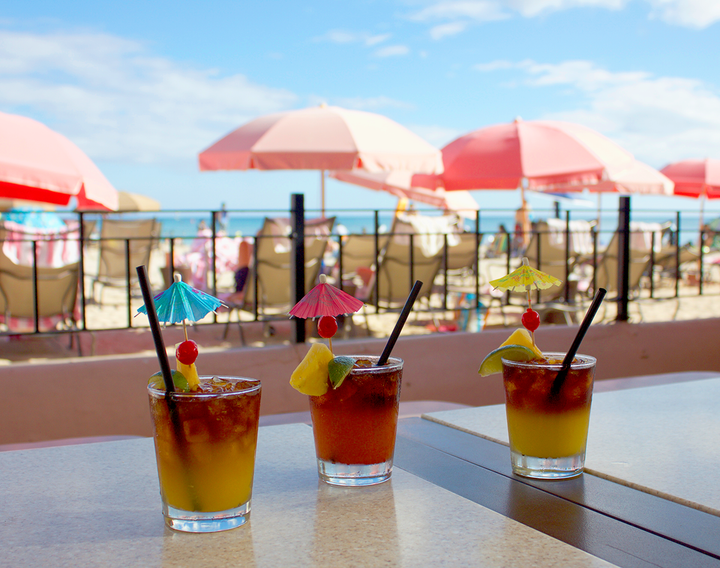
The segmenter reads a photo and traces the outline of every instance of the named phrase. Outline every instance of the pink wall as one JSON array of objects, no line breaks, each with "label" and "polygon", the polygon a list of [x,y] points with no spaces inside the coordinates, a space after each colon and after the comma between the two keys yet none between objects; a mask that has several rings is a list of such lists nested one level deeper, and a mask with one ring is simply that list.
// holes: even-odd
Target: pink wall
[{"label": "pink wall", "polygon": [[[157,359],[149,354],[78,358],[37,364],[18,363],[0,368],[0,444],[20,443],[76,437],[115,435],[151,435],[145,387],[148,377],[158,370]],[[720,334],[720,319],[662,323],[597,325],[590,329],[580,351],[598,357],[597,379],[687,371],[720,371],[720,352],[717,348],[717,338]],[[481,358],[507,338],[511,330],[493,330],[480,333],[454,333],[404,337],[397,343],[393,354],[405,359],[402,401],[440,400],[478,406],[504,402],[500,376],[481,378],[476,374]],[[242,375],[261,379],[263,384],[262,415],[308,410],[307,400],[288,385],[289,375],[306,352],[307,346],[284,345],[275,347],[235,349],[203,353],[201,369],[218,374]],[[538,345],[545,351],[564,351],[571,343],[577,329],[561,326],[545,326],[537,332]],[[336,354],[381,353],[385,341],[356,339],[333,342]]]}]

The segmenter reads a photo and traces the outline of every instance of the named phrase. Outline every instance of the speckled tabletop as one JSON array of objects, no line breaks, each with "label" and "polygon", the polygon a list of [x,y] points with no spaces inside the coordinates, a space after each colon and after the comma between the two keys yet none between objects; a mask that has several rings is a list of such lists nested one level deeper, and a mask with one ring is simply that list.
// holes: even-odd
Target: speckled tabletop
[{"label": "speckled tabletop", "polygon": [[[586,460],[586,472],[716,515],[720,516],[720,484],[716,473],[720,470],[720,378],[597,393],[593,397]],[[504,404],[482,407],[425,414],[424,418],[508,445],[507,425]]]},{"label": "speckled tabletop", "polygon": [[127,567],[184,566],[394,566],[610,566],[606,562],[396,468],[390,482],[369,488],[336,488],[318,481],[311,429],[302,424],[260,428],[251,521],[246,525],[228,532],[202,535],[176,533],[163,526],[153,448],[151,439],[132,440],[0,453],[0,496],[2,503],[0,567],[117,566]]}]

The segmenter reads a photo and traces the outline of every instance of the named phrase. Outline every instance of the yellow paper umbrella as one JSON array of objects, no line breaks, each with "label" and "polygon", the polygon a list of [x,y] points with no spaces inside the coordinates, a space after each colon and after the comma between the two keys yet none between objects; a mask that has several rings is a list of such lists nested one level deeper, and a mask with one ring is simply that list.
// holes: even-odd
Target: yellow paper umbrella
[{"label": "yellow paper umbrella", "polygon": [[561,281],[554,277],[529,266],[528,259],[524,256],[521,266],[509,274],[496,280],[490,281],[490,283],[494,288],[506,291],[523,292],[535,289],[547,289],[555,285],[561,286]]},{"label": "yellow paper umbrella", "polygon": [[[506,291],[523,292],[527,292],[528,306],[527,314],[523,314],[523,325],[530,331],[532,339],[533,345],[535,344],[534,332],[537,328],[540,322],[538,315],[532,309],[530,290],[547,289],[554,285],[561,286],[561,281],[554,277],[529,266],[528,259],[524,256],[521,266],[509,274],[496,280],[490,281],[490,283],[494,288]],[[531,314],[532,318],[528,318]]]}]

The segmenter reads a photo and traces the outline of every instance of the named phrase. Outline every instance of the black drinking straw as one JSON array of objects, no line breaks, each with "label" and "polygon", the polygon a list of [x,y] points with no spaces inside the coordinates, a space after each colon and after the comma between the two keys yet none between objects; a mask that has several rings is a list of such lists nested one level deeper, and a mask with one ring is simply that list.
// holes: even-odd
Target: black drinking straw
[{"label": "black drinking straw", "polygon": [[387,363],[390,354],[402,330],[417,297],[423,284],[420,280],[416,280],[403,308],[392,332],[380,357],[377,362],[377,366],[381,366]]},{"label": "black drinking straw", "polygon": [[[150,289],[146,266],[142,265],[136,268],[150,326],[153,336],[158,358],[166,388],[166,399],[177,447],[183,463],[188,463],[187,449],[182,436],[183,429],[175,402],[171,396],[175,391],[172,375],[152,295]],[[185,479],[193,510],[201,510],[198,497],[194,489],[195,485],[187,468],[183,468]]]},{"label": "black drinking straw", "polygon": [[136,268],[147,314],[155,345],[158,359],[165,384],[167,394],[175,391],[170,367],[164,342],[162,335],[158,318],[150,288],[147,273],[146,266],[142,265]]},{"label": "black drinking straw", "polygon": [[557,396],[559,393],[570,369],[573,360],[579,348],[581,343],[593,320],[607,292],[605,288],[599,288],[582,322],[575,338],[563,361],[562,365],[555,378],[550,393],[551,397]]}]

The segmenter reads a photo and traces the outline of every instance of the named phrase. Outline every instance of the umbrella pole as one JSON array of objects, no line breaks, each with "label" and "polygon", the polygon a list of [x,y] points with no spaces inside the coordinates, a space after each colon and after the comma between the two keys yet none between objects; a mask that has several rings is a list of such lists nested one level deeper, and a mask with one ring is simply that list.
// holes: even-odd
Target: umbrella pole
[{"label": "umbrella pole", "polygon": [[701,250],[703,245],[702,238],[703,234],[704,216],[704,209],[707,190],[706,186],[703,186],[703,191],[700,197],[699,223],[699,237],[698,249]]},{"label": "umbrella pole", "polygon": [[185,341],[188,341],[188,337],[186,324],[186,320],[184,320],[182,321],[183,327],[184,337]]},{"label": "umbrella pole", "polygon": [[325,219],[325,170],[321,170],[321,217]]}]

